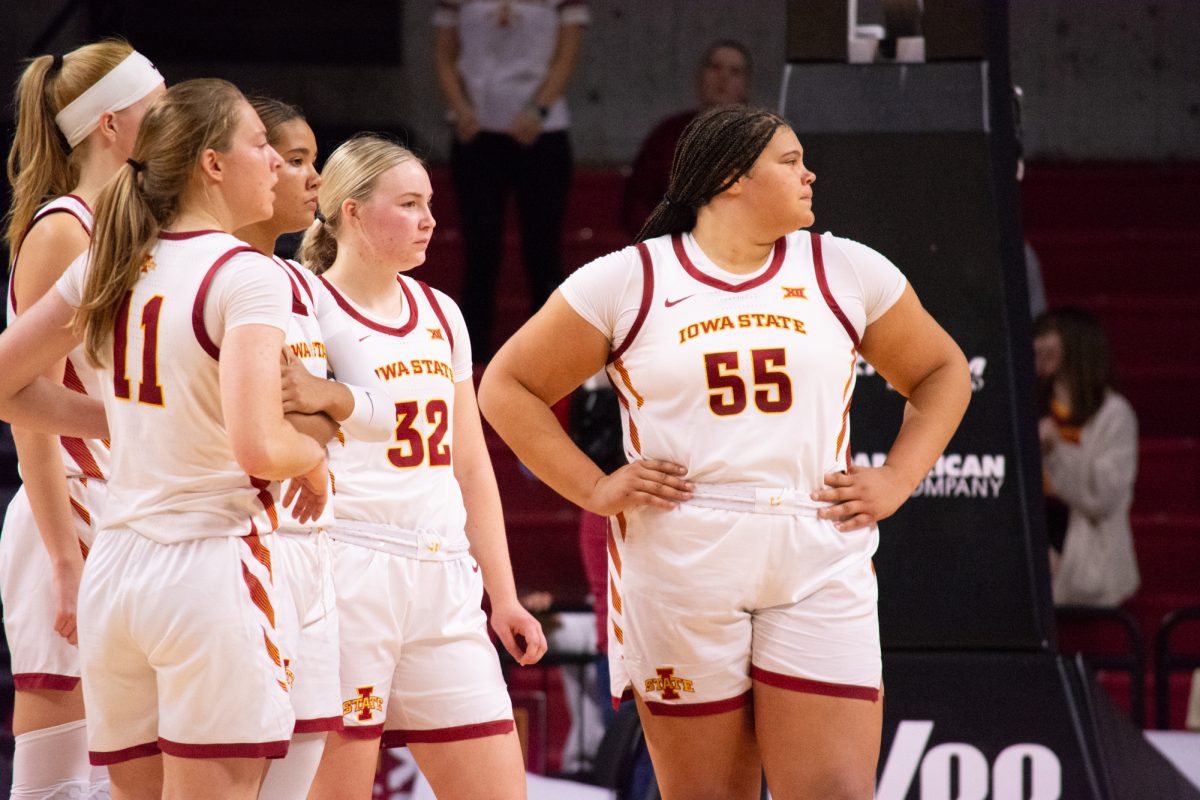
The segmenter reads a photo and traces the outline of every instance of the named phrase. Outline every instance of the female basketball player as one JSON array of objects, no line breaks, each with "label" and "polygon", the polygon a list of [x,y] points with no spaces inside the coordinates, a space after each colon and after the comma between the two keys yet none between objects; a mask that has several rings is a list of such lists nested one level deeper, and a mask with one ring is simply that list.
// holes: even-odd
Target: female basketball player
[{"label": "female basketball player", "polygon": [[[0,585],[15,688],[13,730],[15,737],[12,798],[45,798],[79,792],[81,796],[106,795],[106,770],[88,766],[75,627],[75,608],[85,549],[94,541],[94,522],[103,500],[109,460],[106,442],[37,433],[17,427],[13,429],[24,484],[9,505],[0,542]],[[162,76],[126,42],[113,40],[86,45],[66,55],[33,58],[22,75],[17,88],[17,131],[7,163],[14,198],[7,223],[7,243],[13,256],[8,307],[9,320],[39,299],[88,245],[93,220],[91,210],[103,185],[126,162],[146,107],[164,91]],[[99,394],[96,374],[78,349],[46,374],[55,381],[93,397]]]},{"label": "female basketball player", "polygon": [[319,274],[348,316],[393,400],[395,434],[387,445],[347,439],[331,445],[331,468],[337,487],[337,519],[330,531],[341,636],[341,678],[345,730],[329,739],[311,797],[369,799],[380,746],[407,745],[438,796],[460,798],[523,798],[524,772],[509,700],[480,604],[484,587],[492,603],[491,625],[511,654],[521,663],[536,663],[547,647],[539,625],[519,604],[509,562],[499,498],[474,399],[470,346],[458,307],[443,294],[404,274],[422,263],[434,226],[429,178],[423,165],[406,149],[378,137],[361,136],[342,144],[327,160],[319,193],[323,216],[310,229],[301,248],[302,261]]},{"label": "female basketball player", "polygon": [[[339,642],[330,553],[325,530],[333,521],[332,502],[319,517],[303,525],[288,516],[283,517],[272,550],[280,596],[281,655],[292,682],[290,696],[297,720],[287,757],[271,764],[261,794],[262,800],[288,800],[307,796],[329,730],[341,729],[341,689],[338,679]],[[284,372],[284,408],[298,411],[287,418],[323,445],[335,436],[339,427],[348,435],[364,441],[383,441],[394,436],[395,418],[384,386],[376,377],[345,316],[321,281],[297,263],[274,257],[292,282],[292,313],[285,343],[291,367]],[[262,97],[249,100],[266,128],[269,143],[284,158],[276,186],[273,217],[237,231],[235,235],[264,253],[271,253],[280,235],[305,230],[314,219],[320,177],[315,168],[317,149],[315,136],[298,108],[277,100]],[[359,388],[324,379],[331,371],[340,379],[357,384]]]},{"label": "female basketball player", "polygon": [[[893,513],[931,467],[956,427],[970,395],[966,362],[955,343],[926,313],[898,270],[879,254],[855,242],[798,230],[813,225],[812,182],[797,136],[781,118],[767,112],[726,106],[703,114],[687,127],[677,148],[668,194],[639,233],[640,243],[582,267],[503,348],[485,375],[480,399],[488,418],[525,464],[568,499],[610,517],[610,661],[615,696],[632,685],[663,794],[669,798],[757,798],[761,767],[775,796],[793,798],[871,798],[881,729],[881,671],[872,556],[879,536],[875,523]],[[549,407],[605,364],[621,400],[629,464],[606,476],[571,443]],[[905,418],[885,466],[873,470],[849,466],[847,416],[859,352],[909,400]]]},{"label": "female basketball player", "polygon": [[89,255],[74,262],[54,288],[0,337],[0,397],[7,400],[82,341],[98,372],[112,440],[112,469],[101,523],[80,588],[78,630],[91,762],[108,766],[115,798],[175,796],[257,797],[265,758],[284,755],[294,722],[276,642],[268,533],[277,525],[274,481],[302,475],[298,513],[302,519],[321,513],[328,477],[322,447],[284,422],[278,365],[291,306],[291,286],[281,267],[227,233],[271,216],[276,172],[281,164],[257,116],[235,87],[223,81],[201,80],[178,84],[148,110],[130,159],[100,193]]}]

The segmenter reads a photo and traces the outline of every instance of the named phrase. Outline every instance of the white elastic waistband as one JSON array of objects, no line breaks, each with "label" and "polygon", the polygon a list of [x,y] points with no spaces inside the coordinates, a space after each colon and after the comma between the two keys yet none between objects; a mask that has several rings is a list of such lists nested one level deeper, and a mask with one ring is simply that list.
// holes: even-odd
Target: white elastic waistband
[{"label": "white elastic waistband", "polygon": [[357,545],[399,556],[430,561],[451,561],[462,557],[469,552],[469,543],[463,535],[451,539],[436,532],[424,529],[408,529],[395,526],[353,521],[338,520],[335,525],[327,528],[327,534],[333,540]]},{"label": "white elastic waistband", "polygon": [[696,483],[692,492],[692,498],[683,504],[687,505],[748,513],[816,517],[819,509],[827,507],[833,504],[814,501],[805,492],[779,487],[759,487],[724,484],[710,484]]}]

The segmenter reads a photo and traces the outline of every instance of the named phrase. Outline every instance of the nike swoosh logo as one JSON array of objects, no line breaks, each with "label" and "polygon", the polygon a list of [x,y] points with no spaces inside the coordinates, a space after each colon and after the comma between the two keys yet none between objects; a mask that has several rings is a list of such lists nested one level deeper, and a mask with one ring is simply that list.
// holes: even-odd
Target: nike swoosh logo
[{"label": "nike swoosh logo", "polygon": [[371,334],[367,335],[359,338],[358,341],[361,342],[368,338],[370,338]]},{"label": "nike swoosh logo", "polygon": [[694,296],[694,293],[674,300],[669,299],[664,301],[664,306],[669,308],[690,298]]}]

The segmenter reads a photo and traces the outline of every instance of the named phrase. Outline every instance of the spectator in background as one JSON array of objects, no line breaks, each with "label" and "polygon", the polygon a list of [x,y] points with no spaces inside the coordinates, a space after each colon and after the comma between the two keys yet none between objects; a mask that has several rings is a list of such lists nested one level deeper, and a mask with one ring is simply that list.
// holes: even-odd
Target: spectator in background
[{"label": "spectator in background", "polygon": [[435,63],[439,85],[448,105],[454,128],[451,156],[452,180],[462,222],[466,271],[461,303],[477,361],[487,361],[491,354],[496,282],[501,263],[505,208],[510,193],[515,193],[531,313],[541,307],[561,279],[561,231],[572,170],[572,157],[568,133],[569,118],[564,92],[576,63],[584,27],[591,19],[583,0],[441,0],[435,13]]},{"label": "spectator in background", "polygon": [[701,111],[726,104],[743,104],[747,102],[752,69],[751,54],[746,46],[732,39],[720,39],[707,46],[696,72],[697,107],[668,117],[660,121],[642,143],[625,186],[620,210],[622,226],[631,237],[635,237],[649,215],[662,199],[666,191],[675,147],[684,129]]},{"label": "spectator in background", "polygon": [[[1128,401],[1114,391],[1107,341],[1095,316],[1081,309],[1063,308],[1043,312],[1034,323],[1035,369],[1041,393],[1043,415],[1039,425],[1046,496],[1065,505],[1065,527],[1058,542],[1061,555],[1051,550],[1052,587],[1055,604],[1118,606],[1138,589],[1139,579],[1129,519],[1137,468],[1137,419]],[[1048,521],[1053,529],[1055,514],[1048,513]]]}]

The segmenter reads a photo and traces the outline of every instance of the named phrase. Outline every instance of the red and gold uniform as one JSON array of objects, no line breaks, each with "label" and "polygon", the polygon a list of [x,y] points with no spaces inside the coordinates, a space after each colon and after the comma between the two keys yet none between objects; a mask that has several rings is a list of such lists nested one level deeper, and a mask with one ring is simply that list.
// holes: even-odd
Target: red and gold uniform
[{"label": "red and gold uniform", "polygon": [[[269,533],[277,526],[276,485],[248,476],[236,462],[224,421],[217,367],[225,333],[248,323],[287,329],[291,285],[276,263],[223,232],[199,231],[182,233],[163,232],[142,265],[140,276],[116,315],[110,353],[98,374],[112,441],[112,468],[105,505],[79,593],[78,631],[91,763],[111,764],[160,752],[183,757],[279,757],[286,752],[294,721],[278,646]],[[85,254],[69,268],[55,287],[69,305],[80,305],[88,267]]]},{"label": "red and gold uniform", "polygon": [[389,442],[371,443],[348,437],[330,444],[330,462],[336,488],[336,521],[328,533],[333,540],[335,584],[341,632],[341,675],[345,734],[362,738],[382,737],[385,747],[414,742],[447,742],[508,732],[513,729],[511,705],[481,608],[482,580],[465,534],[466,511],[452,464],[455,387],[473,378],[470,345],[461,313],[450,298],[418,281],[398,275],[405,302],[399,319],[376,319],[327,284],[349,318],[377,376],[385,383],[394,411],[394,435]]},{"label": "red and gold uniform", "polygon": [[866,327],[894,305],[906,286],[902,273],[876,252],[848,240],[800,231],[777,240],[767,261],[752,274],[736,276],[713,265],[689,234],[660,237],[594,261],[571,276],[560,289],[568,303],[612,342],[608,373],[621,401],[627,457],[662,459],[684,465],[696,489],[694,499],[669,512],[640,507],[610,520],[610,662],[616,698],[631,684],[654,713],[676,715],[719,713],[746,703],[753,679],[790,689],[852,697],[877,697],[880,684],[877,588],[870,560],[879,540],[877,527],[843,534],[815,516],[818,505],[808,498],[827,474],[849,464],[849,415],[859,344]]},{"label": "red and gold uniform", "polygon": [[[0,539],[0,589],[14,685],[19,690],[50,689],[71,690],[79,683],[79,650],[54,630],[55,613],[51,562],[39,534],[24,486],[20,487],[8,506]],[[76,531],[84,553],[94,540],[98,513],[104,500],[109,458],[108,443],[100,440],[60,437],[62,458]],[[70,354],[66,362],[63,384],[82,393],[98,397],[97,376],[80,347]],[[65,195],[48,202],[35,215],[29,227],[49,215],[62,213],[74,217],[90,237],[93,215],[85,201],[73,195]],[[17,314],[15,288],[19,277],[14,256],[6,314],[10,324]]]}]

